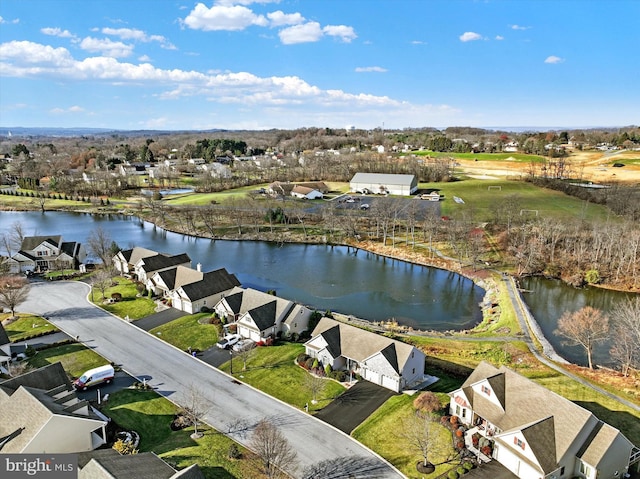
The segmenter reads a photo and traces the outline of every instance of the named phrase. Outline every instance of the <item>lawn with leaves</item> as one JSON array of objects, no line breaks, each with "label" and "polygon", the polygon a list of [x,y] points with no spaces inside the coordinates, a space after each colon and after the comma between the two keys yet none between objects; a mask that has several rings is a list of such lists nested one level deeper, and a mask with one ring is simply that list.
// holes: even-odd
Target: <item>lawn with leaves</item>
[{"label": "lawn with leaves", "polygon": [[[59,330],[54,325],[39,316],[24,314],[18,314],[19,318],[4,326],[4,328],[11,342],[16,342],[33,337],[39,336],[48,333],[54,332]],[[10,316],[10,312],[5,314],[0,314],[0,322],[3,321]]]},{"label": "lawn with leaves", "polygon": [[[336,381],[326,379],[325,389],[317,395],[318,401],[315,405],[311,403],[311,394],[305,385],[308,372],[295,363],[295,358],[305,350],[304,345],[297,343],[283,343],[279,345],[256,348],[254,355],[247,365],[247,369],[242,372],[242,361],[237,357],[233,359],[233,366],[234,376],[260,390],[289,404],[301,409],[309,402],[309,412],[323,408],[346,389]],[[228,361],[220,368],[226,372],[230,372],[230,365]]]},{"label": "lawn with leaves", "polygon": [[53,363],[60,362],[67,373],[76,378],[80,376],[89,369],[110,363],[107,360],[90,349],[79,343],[71,343],[37,351],[35,355],[28,360],[29,365],[36,369]]},{"label": "lawn with leaves", "polygon": [[[414,418],[415,410],[412,403],[415,397],[404,395],[390,397],[386,402],[352,433],[353,437],[389,461],[409,478],[418,478],[423,477],[416,471],[416,463],[422,459],[420,451],[412,447],[408,438],[404,437],[403,433],[406,429],[401,426]],[[441,445],[441,450],[429,456],[429,460],[436,465],[436,470],[432,476],[437,477],[452,468],[455,464],[449,462],[456,454],[453,448],[451,431],[439,424],[435,429],[437,436],[436,442]]]},{"label": "lawn with leaves", "polygon": [[199,426],[198,430],[205,433],[202,438],[195,440],[189,437],[193,431],[192,427],[177,431],[171,431],[170,426],[178,407],[153,391],[125,389],[111,395],[102,412],[113,419],[120,427],[138,432],[141,438],[139,448],[141,452],[152,451],[178,470],[197,462],[207,479],[230,479],[241,476],[241,460],[230,460],[227,455],[233,441],[215,430],[205,426]]},{"label": "lawn with leaves", "polygon": [[218,339],[218,334],[216,326],[207,322],[201,322],[203,319],[211,317],[211,313],[198,313],[196,314],[184,316],[152,329],[148,332],[182,350],[187,350],[189,347],[195,350],[202,351],[214,346]]},{"label": "lawn with leaves", "polygon": [[136,288],[136,283],[123,277],[117,277],[112,280],[115,285],[105,290],[105,299],[111,298],[112,293],[118,293],[122,295],[122,300],[114,303],[104,304],[104,300],[101,291],[94,287],[89,297],[93,303],[117,316],[123,318],[126,316],[133,320],[145,317],[155,313],[155,303],[147,297],[137,297],[138,291]]}]

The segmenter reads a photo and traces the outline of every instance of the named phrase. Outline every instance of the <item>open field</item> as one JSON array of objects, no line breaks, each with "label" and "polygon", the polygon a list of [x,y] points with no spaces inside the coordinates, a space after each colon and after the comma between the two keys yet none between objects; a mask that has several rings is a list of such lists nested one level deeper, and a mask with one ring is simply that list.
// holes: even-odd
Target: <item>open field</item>
[{"label": "open field", "polygon": [[453,158],[457,160],[486,161],[495,161],[516,162],[528,164],[532,162],[541,163],[545,161],[544,157],[537,155],[533,155],[521,153],[464,153],[442,152],[421,151],[414,153],[419,156],[428,156],[438,158]]}]

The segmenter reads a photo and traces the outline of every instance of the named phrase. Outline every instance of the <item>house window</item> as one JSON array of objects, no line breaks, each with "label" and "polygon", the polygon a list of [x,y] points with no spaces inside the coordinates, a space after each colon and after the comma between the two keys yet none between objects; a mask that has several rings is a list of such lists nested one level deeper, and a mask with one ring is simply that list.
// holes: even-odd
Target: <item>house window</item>
[{"label": "house window", "polygon": [[560,476],[564,476],[565,470],[565,466],[562,466],[560,472]]},{"label": "house window", "polygon": [[591,476],[591,469],[588,465],[581,461],[580,466],[580,473],[587,477],[587,478]]},{"label": "house window", "polygon": [[463,418],[466,418],[466,408],[464,408],[462,409],[462,413],[461,417]]},{"label": "house window", "polygon": [[518,438],[519,437],[514,437],[514,444],[519,447],[523,450],[525,449],[525,442]]},{"label": "house window", "polygon": [[37,251],[37,256],[47,256],[47,252],[46,250],[44,251]]},{"label": "house window", "polygon": [[490,388],[485,385],[482,385],[481,387],[481,391],[488,396],[492,395],[491,394],[491,392]]},{"label": "house window", "polygon": [[460,414],[461,410],[459,405],[456,405],[456,416],[460,416]]},{"label": "house window", "polygon": [[412,369],[412,374],[415,374],[415,368]]}]

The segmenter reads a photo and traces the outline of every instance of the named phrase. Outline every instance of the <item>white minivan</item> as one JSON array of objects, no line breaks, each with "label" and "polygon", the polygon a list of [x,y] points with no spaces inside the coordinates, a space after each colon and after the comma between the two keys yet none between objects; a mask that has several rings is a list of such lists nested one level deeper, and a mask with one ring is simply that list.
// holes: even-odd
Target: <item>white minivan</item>
[{"label": "white minivan", "polygon": [[76,389],[83,390],[95,385],[103,383],[109,383],[113,380],[115,373],[114,369],[112,365],[104,365],[87,371],[79,378],[74,381],[73,385]]}]

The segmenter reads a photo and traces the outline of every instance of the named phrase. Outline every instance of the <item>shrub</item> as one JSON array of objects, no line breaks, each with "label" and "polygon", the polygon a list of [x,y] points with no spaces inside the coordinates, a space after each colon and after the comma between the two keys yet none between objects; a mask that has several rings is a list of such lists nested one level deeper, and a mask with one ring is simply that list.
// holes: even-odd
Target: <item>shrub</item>
[{"label": "shrub", "polygon": [[450,419],[450,424],[454,425],[458,423],[458,417],[454,415],[452,415]]},{"label": "shrub", "polygon": [[338,370],[332,372],[332,375],[333,379],[338,380],[336,381],[342,382],[346,381],[347,377],[348,377],[346,371]]},{"label": "shrub", "polygon": [[464,430],[462,428],[458,428],[455,432],[456,437],[460,438],[463,437],[464,433]]},{"label": "shrub", "polygon": [[313,366],[314,362],[318,360],[315,359],[313,358],[309,358],[305,361],[304,366],[304,368],[308,370],[310,370]]},{"label": "shrub", "polygon": [[297,356],[296,361],[297,363],[301,365],[304,364],[309,357],[306,353],[301,353]]},{"label": "shrub", "polygon": [[315,359],[312,366],[313,369],[318,369],[319,367],[319,362],[317,358],[315,358]]},{"label": "shrub", "polygon": [[122,294],[117,292],[115,292],[111,294],[111,298],[118,302],[122,300]]},{"label": "shrub", "polygon": [[468,472],[463,466],[459,466],[456,470],[456,471],[460,477]]},{"label": "shrub", "polygon": [[290,337],[290,341],[294,342],[298,342],[300,339],[300,335],[298,333],[294,332],[295,333],[292,333]]},{"label": "shrub", "polygon": [[492,451],[491,447],[487,445],[488,446],[483,446],[480,450],[482,453],[483,454],[489,457],[491,456]]},{"label": "shrub", "polygon": [[468,471],[472,470],[474,468],[474,464],[472,462],[468,461],[467,461],[463,463],[462,467],[463,467]]},{"label": "shrub", "polygon": [[241,453],[239,449],[235,443],[232,443],[229,447],[228,453],[228,457],[231,459],[238,459],[241,457]]},{"label": "shrub", "polygon": [[121,439],[119,439],[114,443],[113,448],[121,454],[123,455],[136,454],[138,453],[138,451],[131,442],[126,442]]},{"label": "shrub", "polygon": [[447,475],[448,478],[451,479],[458,479],[459,475],[455,470],[451,470]]},{"label": "shrub", "polygon": [[203,313],[210,313],[212,312],[211,308],[210,308],[206,306],[202,306],[200,309],[200,312]]},{"label": "shrub", "polygon": [[585,279],[587,283],[592,284],[597,284],[600,282],[601,278],[599,273],[598,270],[592,269],[585,272]]},{"label": "shrub", "polygon": [[324,369],[325,375],[331,377],[332,369],[331,365],[329,364],[327,364]]}]

